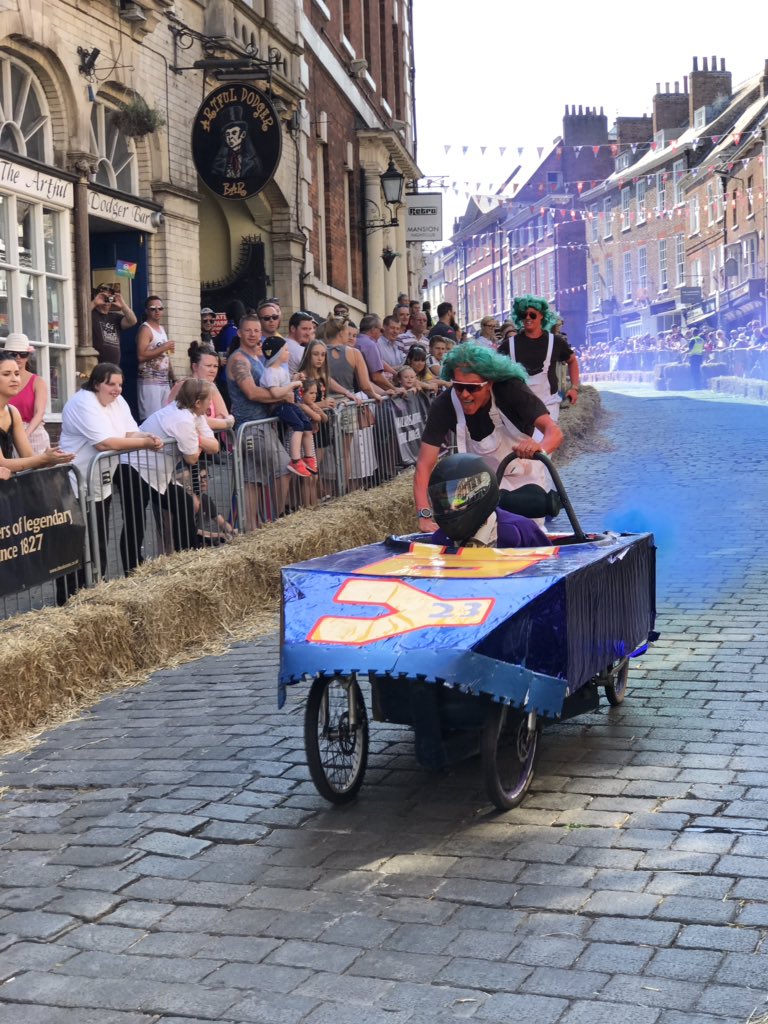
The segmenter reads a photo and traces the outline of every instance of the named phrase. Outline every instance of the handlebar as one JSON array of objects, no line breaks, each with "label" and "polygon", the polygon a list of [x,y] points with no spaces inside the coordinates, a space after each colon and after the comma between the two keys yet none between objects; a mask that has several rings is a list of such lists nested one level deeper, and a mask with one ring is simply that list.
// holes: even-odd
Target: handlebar
[{"label": "handlebar", "polygon": [[[566,491],[559,473],[546,453],[539,451],[534,455],[534,459],[542,463],[547,469],[550,474],[563,507],[567,515],[574,534],[575,542],[585,542],[587,538],[580,524]],[[517,453],[511,452],[501,460],[496,472],[497,482],[501,484],[506,468],[517,457]]]}]

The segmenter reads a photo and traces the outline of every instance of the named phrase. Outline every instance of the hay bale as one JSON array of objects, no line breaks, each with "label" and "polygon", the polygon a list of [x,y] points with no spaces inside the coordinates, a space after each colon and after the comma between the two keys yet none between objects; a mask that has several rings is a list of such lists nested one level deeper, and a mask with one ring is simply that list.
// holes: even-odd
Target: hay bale
[{"label": "hay bale", "polygon": [[[139,680],[156,669],[225,648],[233,637],[269,632],[275,627],[280,597],[280,569],[284,565],[378,541],[390,533],[412,532],[416,527],[413,497],[413,472],[409,471],[373,490],[352,493],[320,508],[304,509],[220,548],[184,552],[146,562],[130,578],[114,580],[80,592],[64,607],[25,613],[0,624],[3,653],[3,679],[0,688],[0,739],[6,740],[89,705],[106,692]],[[561,421],[567,439],[554,461],[561,463],[586,448],[601,414],[599,393],[592,387],[583,387],[576,405],[562,410]]]},{"label": "hay bale", "polygon": [[98,609],[73,607],[43,609],[35,613],[27,613],[5,623],[1,634],[3,671],[0,692],[0,737],[6,738],[21,730],[33,728],[53,713],[60,714],[64,709],[80,707],[84,701],[91,702],[114,687],[114,679],[125,679],[135,668],[133,634],[130,621],[118,605],[104,605]]}]

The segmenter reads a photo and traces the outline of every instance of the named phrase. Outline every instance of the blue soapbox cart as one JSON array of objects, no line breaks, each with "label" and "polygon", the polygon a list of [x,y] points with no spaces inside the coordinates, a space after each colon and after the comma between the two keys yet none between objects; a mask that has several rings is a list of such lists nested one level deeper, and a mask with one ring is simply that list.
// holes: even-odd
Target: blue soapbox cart
[{"label": "blue soapbox cart", "polygon": [[549,535],[551,546],[519,549],[442,548],[415,534],[312,559],[283,569],[279,703],[284,704],[287,684],[311,682],[305,710],[305,745],[310,774],[319,793],[334,804],[354,799],[365,777],[369,743],[369,717],[360,683],[368,680],[373,720],[412,726],[417,760],[430,770],[480,752],[487,797],[501,810],[516,807],[532,782],[542,721],[563,720],[597,709],[601,689],[612,706],[624,701],[630,660],[655,639],[655,548],[652,534],[583,533],[556,469],[543,453],[573,532]]}]

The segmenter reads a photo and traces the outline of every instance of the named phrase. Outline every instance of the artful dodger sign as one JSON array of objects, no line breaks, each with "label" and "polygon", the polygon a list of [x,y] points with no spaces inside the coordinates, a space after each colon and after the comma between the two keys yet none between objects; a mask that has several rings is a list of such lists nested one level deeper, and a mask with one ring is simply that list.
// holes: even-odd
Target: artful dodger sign
[{"label": "artful dodger sign", "polygon": [[226,199],[246,199],[259,193],[273,177],[280,160],[282,140],[280,119],[271,101],[263,92],[246,83],[232,83],[220,87],[208,95],[196,114],[192,136],[192,155],[198,173],[207,186],[217,195]]}]

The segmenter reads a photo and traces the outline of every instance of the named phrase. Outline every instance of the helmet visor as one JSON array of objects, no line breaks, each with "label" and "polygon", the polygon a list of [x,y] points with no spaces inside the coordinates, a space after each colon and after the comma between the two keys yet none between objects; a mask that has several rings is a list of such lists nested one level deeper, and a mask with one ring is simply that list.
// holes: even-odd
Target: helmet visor
[{"label": "helmet visor", "polygon": [[490,472],[485,471],[460,479],[436,482],[430,485],[429,490],[430,503],[435,512],[460,512],[473,504],[486,495],[493,482]]}]

